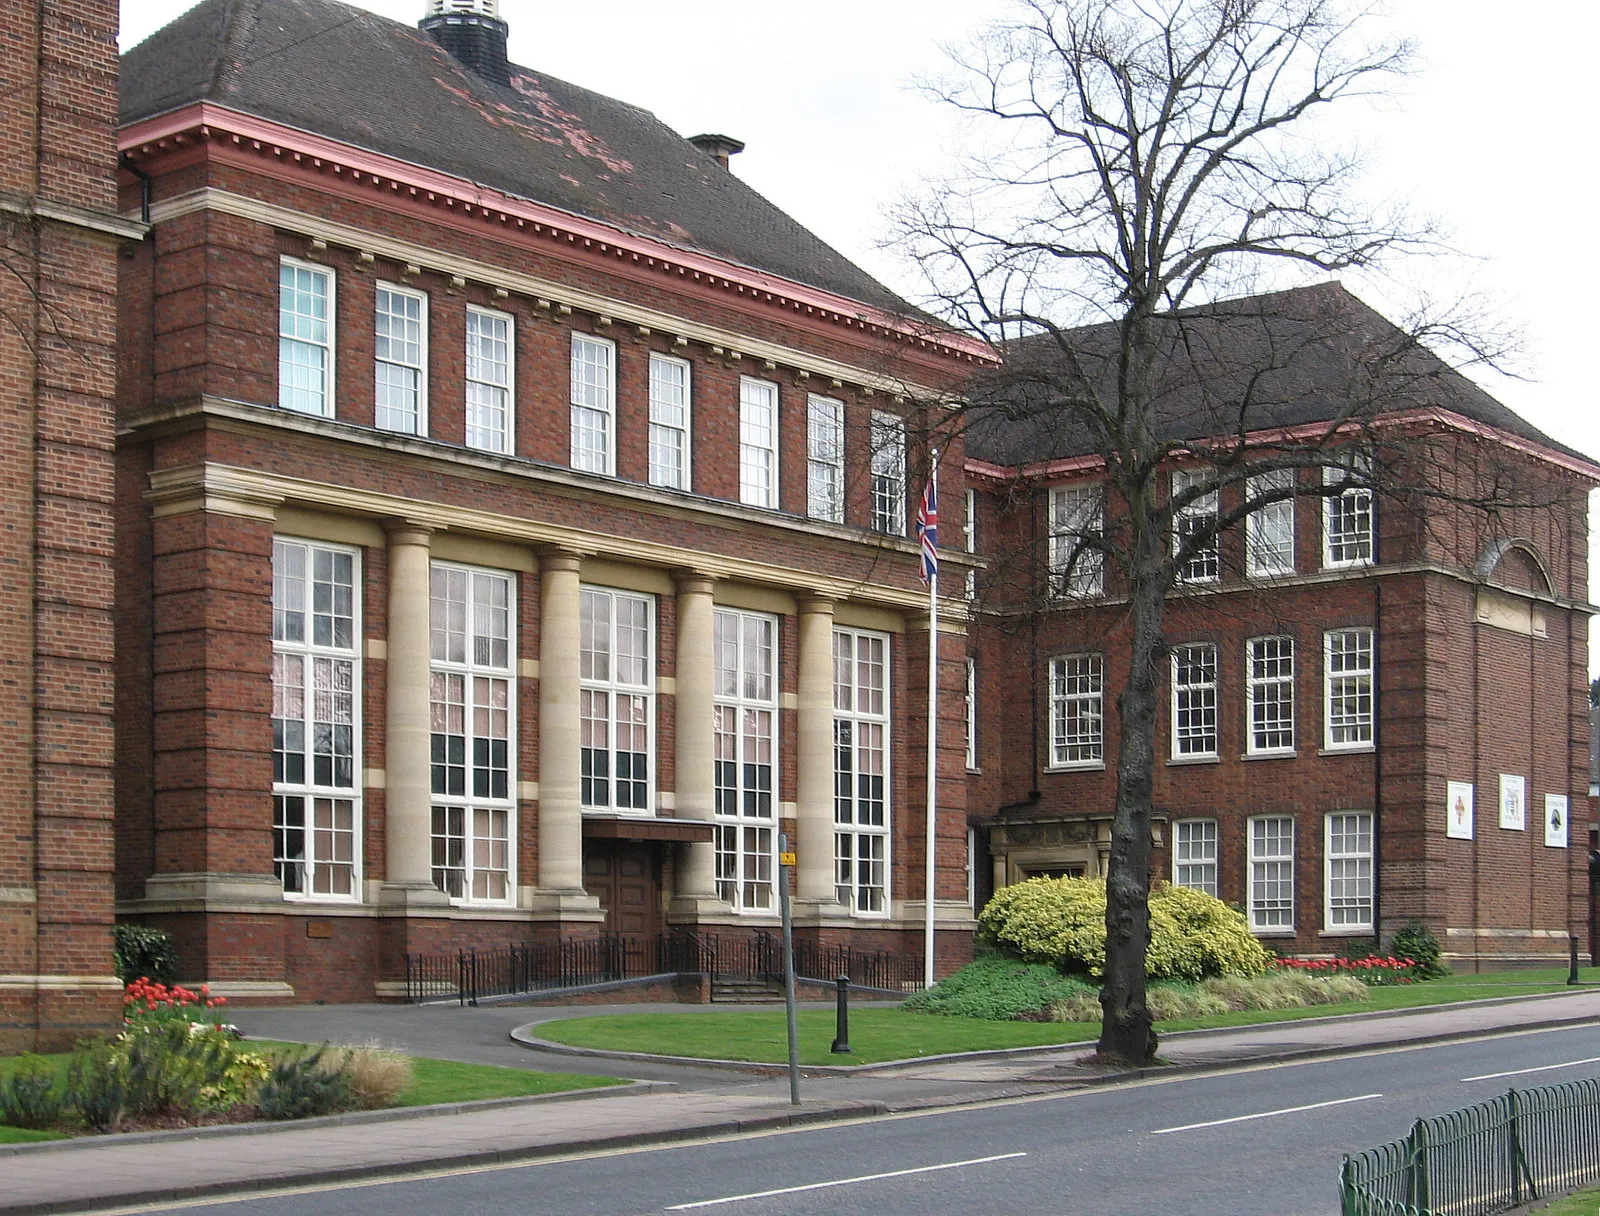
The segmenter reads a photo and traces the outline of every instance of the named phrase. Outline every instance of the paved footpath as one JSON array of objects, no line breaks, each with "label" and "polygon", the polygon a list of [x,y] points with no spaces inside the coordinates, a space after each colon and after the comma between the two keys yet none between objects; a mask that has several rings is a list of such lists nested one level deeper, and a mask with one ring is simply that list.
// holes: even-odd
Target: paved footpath
[{"label": "paved footpath", "polygon": [[[806,1078],[800,1108],[787,1103],[787,1080],[658,1063],[548,1055],[511,1043],[510,1028],[555,1016],[598,1013],[598,1009],[413,1010],[393,1007],[236,1010],[236,1019],[251,1035],[305,1040],[378,1038],[435,1056],[572,1071],[675,1075],[681,1083],[659,1080],[577,1096],[503,1100],[412,1112],[379,1112],[283,1125],[252,1125],[0,1148],[0,1216],[88,1210],[438,1168],[459,1167],[713,1136],[1055,1091],[1127,1078],[1087,1066],[1084,1047],[961,1057]],[[1164,1072],[1262,1063],[1554,1025],[1600,1022],[1600,989],[1586,989],[1550,996],[1169,1035],[1163,1041]]]}]

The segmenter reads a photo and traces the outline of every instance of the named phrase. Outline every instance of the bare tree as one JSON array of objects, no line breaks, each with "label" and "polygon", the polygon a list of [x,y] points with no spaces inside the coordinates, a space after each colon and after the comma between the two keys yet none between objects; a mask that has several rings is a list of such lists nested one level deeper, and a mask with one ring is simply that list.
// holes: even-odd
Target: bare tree
[{"label": "bare tree", "polygon": [[1103,472],[1104,498],[1047,524],[1052,596],[1116,584],[1124,596],[1132,666],[1117,698],[1120,732],[1108,892],[1101,1056],[1140,1063],[1153,1059],[1156,1042],[1144,991],[1157,711],[1167,603],[1219,575],[1221,538],[1271,504],[1306,495],[1369,511],[1375,494],[1418,521],[1430,495],[1486,505],[1508,500],[1491,445],[1429,431],[1417,412],[1479,393],[1435,352],[1449,346],[1457,365],[1494,359],[1496,352],[1457,323],[1390,325],[1336,285],[1262,296],[1258,288],[1372,266],[1388,254],[1431,247],[1432,237],[1395,214],[1360,206],[1352,189],[1358,162],[1321,141],[1316,116],[1333,103],[1384,90],[1406,67],[1409,47],[1365,40],[1366,16],[1332,0],[1017,0],[1017,17],[990,28],[958,61],[958,76],[936,94],[968,115],[972,137],[986,141],[960,174],[901,206],[896,243],[924,272],[934,309],[1005,347],[1006,366],[972,383],[961,424],[1015,449],[1015,465],[1089,452]]}]

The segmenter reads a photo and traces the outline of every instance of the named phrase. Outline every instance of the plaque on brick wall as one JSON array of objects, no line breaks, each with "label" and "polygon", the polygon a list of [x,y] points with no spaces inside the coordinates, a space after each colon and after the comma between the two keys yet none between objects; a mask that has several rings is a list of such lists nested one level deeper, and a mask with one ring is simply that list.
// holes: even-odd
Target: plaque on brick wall
[{"label": "plaque on brick wall", "polygon": [[306,937],[313,939],[331,939],[333,935],[333,923],[328,921],[307,921],[306,926]]},{"label": "plaque on brick wall", "polygon": [[1447,786],[1447,837],[1470,840],[1474,835],[1474,787],[1471,782],[1451,782]]},{"label": "plaque on brick wall", "polygon": [[1568,800],[1565,795],[1547,794],[1544,800],[1544,845],[1553,848],[1568,848]]},{"label": "plaque on brick wall", "polygon": [[1500,802],[1499,807],[1499,827],[1504,830],[1526,831],[1525,780],[1523,776],[1503,773],[1499,775]]}]

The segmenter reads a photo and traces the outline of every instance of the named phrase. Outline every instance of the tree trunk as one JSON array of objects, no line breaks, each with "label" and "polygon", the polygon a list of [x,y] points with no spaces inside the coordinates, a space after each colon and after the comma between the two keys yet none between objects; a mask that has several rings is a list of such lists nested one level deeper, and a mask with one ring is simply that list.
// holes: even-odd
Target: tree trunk
[{"label": "tree trunk", "polygon": [[1147,551],[1160,541],[1160,537],[1142,538],[1132,567],[1133,583],[1130,606],[1132,664],[1127,684],[1118,699],[1120,730],[1116,802],[1107,874],[1106,963],[1100,998],[1103,1014],[1097,1057],[1107,1062],[1141,1065],[1154,1061],[1157,1043],[1146,1001],[1146,958],[1149,941],[1149,876],[1158,666],[1165,651],[1163,636],[1164,582],[1160,574],[1161,554]]}]

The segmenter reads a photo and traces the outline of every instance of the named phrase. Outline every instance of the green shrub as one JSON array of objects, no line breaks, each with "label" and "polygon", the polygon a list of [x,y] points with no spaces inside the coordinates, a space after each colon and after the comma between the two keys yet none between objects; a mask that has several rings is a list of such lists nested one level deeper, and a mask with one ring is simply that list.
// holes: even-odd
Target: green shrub
[{"label": "green shrub", "polygon": [[98,1131],[113,1130],[122,1119],[127,1100],[126,1063],[118,1046],[98,1039],[80,1047],[69,1061],[67,1079],[67,1101],[91,1128]]},{"label": "green shrub", "polygon": [[[1069,973],[1084,973],[1096,978],[1102,976],[1105,956],[1105,885],[1102,879],[1066,878],[1036,878],[998,890],[979,916],[985,931],[998,944],[1025,961],[1051,965]],[[1263,974],[1270,966],[1270,955],[1250,933],[1243,914],[1214,897],[1194,890],[1161,884],[1150,895],[1150,939],[1145,970],[1151,979],[1199,979],[1210,976]]]},{"label": "green shrub", "polygon": [[118,924],[113,928],[113,949],[115,969],[120,980],[125,984],[142,977],[168,985],[174,981],[177,970],[177,955],[173,937],[166,931],[142,925]]},{"label": "green shrub", "polygon": [[19,1128],[36,1129],[51,1127],[60,1121],[64,1110],[64,1096],[57,1082],[55,1071],[49,1061],[33,1053],[25,1053],[18,1057],[10,1072],[0,1083],[0,1122]]},{"label": "green shrub", "polygon": [[224,1085],[235,1055],[231,1037],[216,1029],[193,1027],[184,1021],[132,1026],[123,1034],[120,1044],[125,1070],[127,1111],[135,1115],[177,1114],[186,1115],[213,1107],[206,1092]]},{"label": "green shrub", "polygon": [[258,1102],[263,1117],[274,1120],[291,1120],[327,1115],[351,1108],[354,1104],[348,1080],[342,1072],[325,1070],[322,1066],[323,1049],[308,1054],[285,1056],[275,1061],[266,1080],[260,1086]]},{"label": "green shrub", "polygon": [[977,960],[923,992],[915,993],[904,1002],[902,1008],[916,1012],[998,1020],[1014,1020],[1028,1014],[1039,1014],[1053,1003],[1091,989],[1082,981],[1065,977],[1053,967],[1019,961],[1002,955],[990,954]]},{"label": "green shrub", "polygon": [[1428,927],[1418,920],[1407,921],[1392,937],[1390,953],[1398,957],[1411,959],[1415,965],[1415,974],[1421,979],[1437,979],[1451,974],[1450,969],[1442,964],[1440,944],[1436,936]]},{"label": "green shrub", "polygon": [[[1369,987],[1351,976],[1317,977],[1294,971],[1274,971],[1264,975],[1211,977],[1195,983],[1177,981],[1151,984],[1147,991],[1147,1004],[1156,1022],[1208,1017],[1235,1011],[1274,1010],[1317,1006],[1369,999]],[[1102,1012],[1096,995],[1087,992],[1053,1004],[1048,1011],[1051,1021],[1099,1023]]]}]

